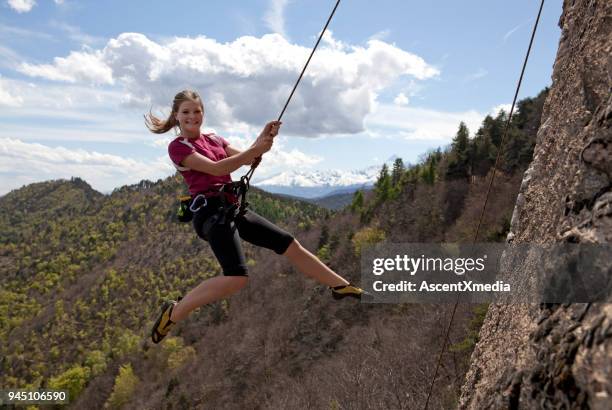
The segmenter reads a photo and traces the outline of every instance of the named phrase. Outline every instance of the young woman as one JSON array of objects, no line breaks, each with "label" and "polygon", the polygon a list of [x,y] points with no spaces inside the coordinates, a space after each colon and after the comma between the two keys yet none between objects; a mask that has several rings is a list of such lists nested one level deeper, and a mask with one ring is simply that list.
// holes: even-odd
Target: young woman
[{"label": "young woman", "polygon": [[251,210],[227,220],[218,221],[220,205],[235,203],[237,199],[223,190],[224,185],[232,182],[230,173],[245,165],[252,164],[255,160],[270,149],[282,123],[275,121],[267,123],[258,137],[250,147],[242,152],[234,148],[223,138],[213,134],[202,134],[200,130],[204,117],[204,107],[201,99],[195,91],[185,90],[175,96],[172,106],[172,112],[165,121],[150,114],[146,118],[146,125],[153,133],[164,133],[177,126],[181,133],[168,145],[169,156],[189,187],[194,211],[193,225],[197,235],[208,241],[223,270],[223,275],[206,280],[177,301],[167,301],[163,304],[160,315],[153,327],[151,336],[154,343],[159,343],[176,323],[187,317],[190,312],[199,307],[234,294],[248,284],[247,267],[240,242],[241,238],[255,245],[270,249],[286,257],[299,271],[323,284],[331,287],[333,297],[339,299],[350,296],[360,299],[364,290],[352,285],[325,265],[288,233],[268,221]]}]

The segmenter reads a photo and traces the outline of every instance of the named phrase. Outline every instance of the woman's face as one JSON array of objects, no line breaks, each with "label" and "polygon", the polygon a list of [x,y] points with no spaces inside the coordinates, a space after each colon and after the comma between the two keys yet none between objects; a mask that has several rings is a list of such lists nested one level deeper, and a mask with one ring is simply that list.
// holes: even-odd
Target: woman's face
[{"label": "woman's face", "polygon": [[177,114],[175,114],[181,130],[181,134],[185,134],[189,136],[199,136],[204,114],[200,103],[192,101],[185,101],[180,104]]}]

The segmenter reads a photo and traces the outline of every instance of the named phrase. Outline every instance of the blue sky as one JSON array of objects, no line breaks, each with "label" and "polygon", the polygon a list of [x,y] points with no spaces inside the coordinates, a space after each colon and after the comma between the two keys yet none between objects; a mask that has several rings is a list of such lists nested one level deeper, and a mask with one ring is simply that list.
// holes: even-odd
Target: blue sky
[{"label": "blue sky", "polygon": [[[196,88],[203,96],[207,113],[205,126],[224,136],[239,148],[247,147],[267,120],[276,118],[335,1],[316,0],[206,1],[146,2],[142,1],[2,0],[0,7],[0,157],[0,195],[31,182],[79,175],[102,192],[145,178],[154,180],[173,174],[165,148],[172,135],[154,135],[145,130],[141,116],[149,110],[166,115],[173,95],[182,88]],[[428,2],[343,0],[326,36],[285,116],[280,138],[254,175],[261,179],[290,169],[311,170],[352,170],[378,164],[395,155],[413,163],[428,149],[448,144],[462,119],[473,132],[487,114],[511,101],[539,3],[535,1],[432,1]],[[560,34],[558,23],[563,1],[547,1],[544,10],[519,98],[535,95],[549,85]]]}]

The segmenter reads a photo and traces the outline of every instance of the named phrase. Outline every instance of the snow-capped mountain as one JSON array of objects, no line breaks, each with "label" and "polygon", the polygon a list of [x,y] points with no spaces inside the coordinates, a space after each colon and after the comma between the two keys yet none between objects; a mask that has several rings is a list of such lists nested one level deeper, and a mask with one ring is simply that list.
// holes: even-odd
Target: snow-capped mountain
[{"label": "snow-capped mountain", "polygon": [[[307,198],[315,198],[340,193],[353,192],[358,189],[371,187],[376,181],[381,169],[382,165],[376,165],[360,170],[347,171],[337,170],[315,170],[311,171],[297,170],[286,171],[273,176],[254,181],[253,185],[268,192],[277,193]],[[392,163],[395,158],[391,158]]]}]

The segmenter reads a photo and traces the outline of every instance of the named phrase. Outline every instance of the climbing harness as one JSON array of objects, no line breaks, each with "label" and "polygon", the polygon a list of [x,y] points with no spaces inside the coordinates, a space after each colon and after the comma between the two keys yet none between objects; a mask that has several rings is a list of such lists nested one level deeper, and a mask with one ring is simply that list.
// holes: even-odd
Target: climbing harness
[{"label": "climbing harness", "polygon": [[[237,207],[239,211],[238,214],[243,215],[246,211],[248,204],[246,200],[246,192],[249,188],[248,179],[242,177],[239,181],[220,185],[208,191],[191,196],[179,196],[179,206],[177,212],[177,217],[180,222],[189,222],[193,219],[193,215],[208,205],[207,198],[221,196],[221,206],[217,213],[221,213],[224,215],[218,215],[213,218],[215,221],[219,219],[224,220],[221,216],[231,220],[236,216],[234,212]],[[196,149],[193,145],[187,138],[183,137],[178,139],[179,142],[187,146],[191,149]],[[187,171],[190,169],[173,163],[176,169],[180,171]],[[234,204],[240,201],[240,206]]]},{"label": "climbing harness", "polygon": [[[476,243],[484,215],[489,196],[495,176],[495,170],[498,164],[504,141],[506,137],[510,124],[518,95],[526,67],[537,28],[540,18],[544,3],[544,0],[541,0],[541,2],[536,20],[535,21],[526,55],[524,61],[519,79],[514,96],[511,108],[507,119],[500,143],[495,162],[493,166],[493,172],[488,187],[484,202],[475,234],[472,243]],[[427,410],[430,399],[441,362],[442,356],[445,350],[455,315],[459,302],[459,296],[457,296],[446,331],[442,347],[439,353],[435,370],[424,407]]]}]

